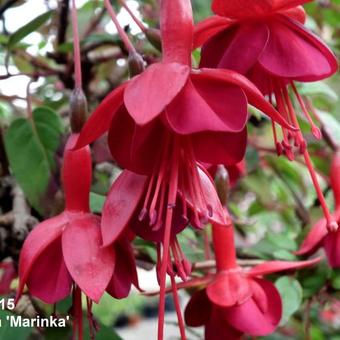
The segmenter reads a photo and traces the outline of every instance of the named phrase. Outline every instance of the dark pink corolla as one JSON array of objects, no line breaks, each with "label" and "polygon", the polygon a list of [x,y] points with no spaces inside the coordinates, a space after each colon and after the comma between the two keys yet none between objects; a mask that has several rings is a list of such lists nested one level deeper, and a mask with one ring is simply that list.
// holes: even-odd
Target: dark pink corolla
[{"label": "dark pink corolla", "polygon": [[[300,249],[296,253],[300,255],[313,253],[322,247],[326,254],[329,264],[333,268],[340,268],[340,229],[332,232],[328,232],[327,227],[327,222],[324,217],[313,225],[310,231],[301,245]],[[333,215],[334,218],[339,224],[340,220],[340,153],[339,151],[334,154],[330,171],[330,183],[333,193],[335,205],[335,211]]]},{"label": "dark pink corolla", "polygon": [[[293,270],[306,267],[319,261],[320,259],[298,262],[271,261],[258,265],[247,271],[237,266],[232,225],[221,225],[213,224],[213,239],[216,259],[217,273],[205,281],[206,288],[193,294],[185,310],[185,320],[187,325],[193,327],[205,326],[205,340],[236,339],[241,339],[244,334],[255,336],[264,336],[274,332],[280,322],[282,314],[282,303],[280,295],[273,283],[261,277],[282,271]],[[198,280],[198,284],[204,282],[204,280]]]},{"label": "dark pink corolla", "polygon": [[297,6],[309,1],[303,0],[299,1],[291,0],[286,1],[278,0],[265,1],[261,0],[250,1],[248,0],[234,1],[214,0],[212,6],[213,11],[217,15],[202,22],[197,25],[195,35],[195,46],[203,44],[201,60],[201,66],[235,70],[243,74],[255,84],[264,94],[268,95],[270,102],[275,104],[282,117],[295,127],[298,131],[290,131],[283,127],[282,131],[283,141],[279,142],[276,124],[272,121],[273,133],[278,155],[283,154],[293,161],[296,151],[303,156],[310,173],[327,221],[328,230],[335,230],[337,226],[329,211],[315,173],[297,117],[287,85],[291,85],[292,92],[300,105],[302,111],[311,126],[312,132],[316,138],[321,138],[321,132],[314,123],[308,111],[308,105],[299,94],[294,82],[308,82],[320,80],[328,77],[336,72],[338,66],[336,58],[329,48],[316,36],[304,27],[305,15],[303,8]]},{"label": "dark pink corolla", "polygon": [[[105,291],[118,298],[125,297],[130,289],[131,283],[138,285],[135,266],[131,247],[124,234],[113,247],[103,247],[100,229],[100,217],[90,213],[89,204],[89,197],[92,174],[92,168],[90,150],[88,146],[75,151],[70,150],[74,147],[78,135],[72,135],[69,139],[65,150],[62,177],[66,204],[64,212],[37,225],[29,235],[25,241],[21,251],[19,265],[19,285],[17,299],[22,293],[26,284],[31,294],[47,303],[53,304],[63,299],[70,294],[72,286],[76,285],[91,300],[98,302]],[[79,176],[79,168],[82,172]]]}]

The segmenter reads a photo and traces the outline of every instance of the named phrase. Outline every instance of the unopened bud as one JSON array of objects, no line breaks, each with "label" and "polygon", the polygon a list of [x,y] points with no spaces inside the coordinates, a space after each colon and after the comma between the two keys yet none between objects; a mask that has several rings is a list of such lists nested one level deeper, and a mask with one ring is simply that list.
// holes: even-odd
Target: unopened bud
[{"label": "unopened bud", "polygon": [[229,189],[229,176],[227,171],[225,167],[221,165],[219,165],[216,172],[215,179],[215,184],[218,195],[221,202],[223,206],[225,206],[227,202],[228,193]]},{"label": "unopened bud", "polygon": [[80,89],[75,89],[72,93],[70,100],[70,121],[72,132],[77,133],[79,133],[81,130],[86,121],[88,112],[87,109],[87,101],[85,96],[82,90]]},{"label": "unopened bud", "polygon": [[128,62],[129,71],[130,75],[131,78],[143,72],[145,68],[145,66],[144,61],[142,57],[138,52],[134,51],[129,53]]},{"label": "unopened bud", "polygon": [[149,41],[157,50],[161,52],[162,50],[162,46],[160,32],[159,30],[152,28],[148,28],[145,33],[146,36]]}]

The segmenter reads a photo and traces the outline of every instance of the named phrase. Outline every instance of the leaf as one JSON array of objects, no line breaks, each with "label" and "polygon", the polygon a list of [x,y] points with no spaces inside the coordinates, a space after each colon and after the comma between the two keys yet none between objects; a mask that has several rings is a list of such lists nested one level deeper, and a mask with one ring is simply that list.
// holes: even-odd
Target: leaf
[{"label": "leaf", "polygon": [[8,43],[8,47],[10,48],[17,44],[19,42],[24,38],[31,33],[35,31],[47,21],[51,16],[53,12],[54,11],[49,11],[45,13],[40,15],[25,25],[21,27],[15,32],[11,35],[9,40]]},{"label": "leaf", "polygon": [[322,95],[326,97],[330,100],[332,101],[336,101],[338,100],[338,96],[337,94],[327,83],[319,81],[320,82],[306,83],[301,83],[301,85],[299,90],[299,94],[308,96],[315,95]]},{"label": "leaf", "polygon": [[323,125],[327,132],[334,140],[339,146],[340,144],[340,126],[339,122],[335,117],[328,113],[324,111],[318,111],[318,114]]},{"label": "leaf", "polygon": [[32,119],[20,118],[14,121],[10,126],[5,135],[5,146],[11,169],[15,177],[25,194],[31,205],[39,212],[43,213],[41,203],[47,188],[55,167],[54,156],[60,142],[60,137],[63,130],[60,118],[55,112],[45,107],[41,107],[34,110],[32,115]]},{"label": "leaf", "polygon": [[286,324],[291,316],[298,310],[302,302],[303,293],[302,288],[300,284],[296,279],[285,276],[278,279],[275,283],[276,288],[278,289],[282,299],[283,307],[283,312],[281,321],[280,326]]},{"label": "leaf", "polygon": [[102,195],[96,194],[98,193],[91,192],[90,195],[90,203],[91,211],[95,213],[100,213],[102,210],[105,200],[106,197]]},{"label": "leaf", "polygon": [[6,317],[15,316],[8,311],[0,310],[0,318],[1,322],[0,333],[0,339],[13,340],[21,339],[23,340],[27,340],[32,332],[33,329],[29,327],[28,328],[22,327],[11,327],[10,325],[10,321],[6,319]]}]

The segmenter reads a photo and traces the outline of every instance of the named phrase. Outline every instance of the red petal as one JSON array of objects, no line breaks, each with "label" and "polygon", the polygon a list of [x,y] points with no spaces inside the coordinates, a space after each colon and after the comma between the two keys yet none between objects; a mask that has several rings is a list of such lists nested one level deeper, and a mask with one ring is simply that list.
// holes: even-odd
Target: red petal
[{"label": "red petal", "polygon": [[276,288],[271,282],[263,280],[255,280],[262,289],[264,293],[262,296],[267,300],[260,304],[263,306],[265,305],[269,307],[267,309],[264,313],[254,299],[250,299],[240,305],[225,309],[224,315],[226,319],[232,326],[241,331],[252,336],[264,336],[273,332],[279,324],[282,313],[282,303],[281,298]]},{"label": "red petal", "polygon": [[31,294],[36,297],[49,304],[53,304],[64,299],[70,294],[72,282],[72,279],[67,269],[62,255],[61,238],[57,238],[43,251],[33,264],[27,281],[27,285]]},{"label": "red petal", "polygon": [[207,323],[209,319],[211,312],[211,303],[208,298],[206,294],[206,290],[204,289],[194,293],[191,297],[185,309],[184,314],[185,322],[188,326],[193,327],[198,327],[203,325]]},{"label": "red petal", "polygon": [[242,160],[245,154],[247,143],[247,128],[238,133],[221,133],[206,132],[195,134],[191,136],[192,143],[195,155],[198,161],[216,165],[221,164],[228,166],[233,165]]},{"label": "red petal", "polygon": [[160,23],[162,42],[163,61],[168,62],[177,62],[183,64],[191,65],[191,55],[193,40],[193,23],[191,1],[189,0],[172,0],[170,1],[162,1],[161,4]]},{"label": "red petal", "polygon": [[319,262],[320,262],[321,258],[319,257],[311,260],[305,261],[287,262],[289,261],[271,261],[265,262],[252,268],[248,273],[249,276],[262,276],[271,274],[276,273],[281,271],[294,270],[301,269],[306,267],[311,266]]},{"label": "red petal", "polygon": [[211,313],[211,317],[205,327],[205,340],[220,340],[224,339],[229,340],[241,340],[243,333],[238,331],[229,324],[226,321],[224,317],[224,309],[213,306]]},{"label": "red petal", "polygon": [[303,25],[286,17],[282,16],[280,20],[276,19],[268,23],[270,31],[270,35],[268,43],[264,51],[259,58],[259,62],[267,71],[276,76],[293,79],[301,81],[315,81],[323,79],[335,73],[337,69],[337,62],[334,55],[322,41],[313,34],[305,29]]},{"label": "red petal", "polygon": [[213,282],[209,284],[206,290],[209,298],[211,302],[218,306],[223,307],[230,307],[236,305],[241,304],[251,298],[252,292],[250,288],[249,281],[246,277],[242,272],[238,271],[229,270],[229,271],[220,272],[216,277],[216,278]]},{"label": "red petal", "polygon": [[150,66],[145,72],[131,80],[126,89],[124,97],[126,108],[137,124],[142,125],[146,124],[158,116],[175,97],[180,92],[187,81],[191,69],[188,66],[175,63],[158,63]]},{"label": "red petal", "polygon": [[107,292],[112,296],[117,299],[121,299],[127,297],[129,294],[132,282],[136,287],[139,287],[138,283],[138,279],[134,257],[132,248],[128,241],[118,241],[115,245],[116,256],[116,260],[114,272],[111,280],[107,288]]},{"label": "red petal", "polygon": [[23,290],[29,275],[35,262],[38,258],[48,246],[61,236],[63,228],[68,221],[66,214],[62,214],[55,217],[49,219],[37,225],[33,230],[28,236],[25,241],[21,250],[19,264],[19,285],[17,293],[17,299],[19,298]]},{"label": "red petal", "polygon": [[120,86],[114,90],[108,95],[105,98],[91,115],[84,126],[80,134],[75,148],[80,148],[93,142],[106,132],[109,129],[111,121],[119,107],[122,105],[124,92],[127,83]]},{"label": "red petal", "polygon": [[291,8],[287,10],[283,10],[281,13],[281,14],[289,17],[301,23],[301,24],[305,24],[306,18],[306,13],[303,7],[301,6],[296,6],[298,7]]},{"label": "red petal", "polygon": [[340,268],[340,233],[339,229],[335,232],[329,232],[325,238],[324,239],[323,245],[324,245],[325,252],[327,256],[329,264],[332,268]]},{"label": "red petal", "polygon": [[326,227],[326,219],[322,218],[313,226],[302,243],[298,251],[295,252],[296,255],[303,255],[308,253],[312,253],[317,250],[320,246],[320,244],[326,235],[327,235],[328,231]]},{"label": "red petal", "polygon": [[218,0],[214,0],[212,4],[212,9],[214,13],[222,16],[237,19],[262,18],[269,15],[281,10],[286,10],[310,1],[312,0],[242,0],[232,1]]},{"label": "red petal", "polygon": [[[63,186],[65,194],[65,200],[66,210],[71,211],[76,211],[89,212],[89,197],[92,178],[92,163],[89,145],[73,151],[72,149],[74,146],[77,139],[78,135],[74,134],[70,136],[65,148],[62,172]],[[79,175],[79,169],[81,169],[81,175]]]},{"label": "red petal", "polygon": [[136,174],[127,170],[124,170],[113,184],[107,196],[103,209],[102,216],[101,229],[104,247],[113,243],[122,233],[129,223],[143,195],[148,179],[146,176]]},{"label": "red petal", "polygon": [[166,115],[168,123],[175,132],[181,134],[190,134],[205,131],[239,132],[243,129],[247,121],[248,116],[247,107],[247,100],[242,90],[238,87],[208,78],[196,76],[189,80],[184,88],[181,92],[168,106],[166,110]]},{"label": "red petal", "polygon": [[257,22],[244,23],[240,24],[231,42],[225,50],[224,53],[217,66],[219,68],[231,69],[245,75],[256,63],[259,57],[266,46],[269,38],[269,29],[265,23]]},{"label": "red petal", "polygon": [[208,78],[219,80],[228,84],[233,84],[239,86],[245,93],[250,104],[254,106],[267,115],[272,119],[283,127],[293,130],[295,130],[294,127],[290,126],[288,122],[267,102],[259,90],[246,78],[235,71],[219,69],[220,70],[206,69],[202,68],[199,72]]},{"label": "red petal", "polygon": [[217,34],[224,30],[235,22],[231,20],[220,16],[212,16],[195,25],[194,34],[194,49],[202,45]]},{"label": "red petal", "polygon": [[115,258],[114,250],[110,247],[102,247],[102,241],[100,233],[100,220],[97,216],[91,215],[84,215],[84,217],[70,221],[62,236],[62,248],[66,265],[74,281],[89,298],[98,303],[106,288],[112,276],[114,270]]}]

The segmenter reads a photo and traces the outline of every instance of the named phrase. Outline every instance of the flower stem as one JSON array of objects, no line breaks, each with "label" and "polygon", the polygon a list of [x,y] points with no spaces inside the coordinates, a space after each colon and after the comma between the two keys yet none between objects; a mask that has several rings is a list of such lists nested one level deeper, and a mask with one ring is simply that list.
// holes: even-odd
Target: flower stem
[{"label": "flower stem", "polygon": [[180,331],[181,339],[182,340],[186,340],[185,328],[183,318],[179,301],[178,293],[174,275],[170,275],[171,280],[171,284],[174,302],[177,316]]},{"label": "flower stem", "polygon": [[82,82],[81,63],[80,42],[79,38],[78,23],[77,15],[76,0],[72,0],[72,25],[73,37],[74,59],[75,81],[75,88],[80,90],[81,88],[82,90]]},{"label": "flower stem", "polygon": [[146,33],[146,28],[143,24],[137,17],[126,3],[125,0],[119,0],[119,2],[125,9],[129,14],[133,20],[137,25],[143,33]]},{"label": "flower stem", "polygon": [[129,53],[135,52],[135,49],[126,33],[118,21],[116,13],[112,6],[110,2],[110,0],[104,0],[104,2],[105,6],[115,25],[119,35],[121,38],[123,42],[125,47]]}]

